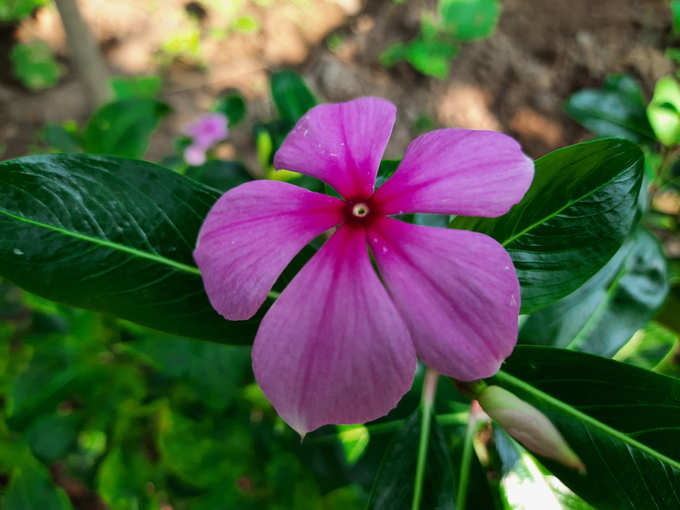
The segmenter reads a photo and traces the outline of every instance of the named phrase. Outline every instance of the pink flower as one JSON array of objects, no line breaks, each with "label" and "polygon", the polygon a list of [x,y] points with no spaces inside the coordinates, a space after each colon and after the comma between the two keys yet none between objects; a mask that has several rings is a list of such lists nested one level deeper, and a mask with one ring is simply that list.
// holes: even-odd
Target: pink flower
[{"label": "pink flower", "polygon": [[[465,381],[491,376],[515,347],[520,303],[519,284],[510,256],[494,239],[475,232],[411,225],[389,216],[416,212],[491,217],[501,215],[521,199],[533,179],[533,165],[513,139],[497,132],[445,129],[430,132],[413,140],[395,174],[374,192],[377,170],[395,121],[396,107],[386,100],[368,97],[337,104],[320,105],[310,110],[289,134],[273,160],[275,168],[297,171],[320,179],[334,188],[344,199],[315,193],[280,181],[254,181],[230,190],[213,206],[201,229],[194,257],[202,273],[206,291],[214,308],[229,320],[244,320],[255,314],[284,268],[308,242],[336,225],[337,230],[288,285],[263,318],[252,349],[255,378],[281,417],[301,435],[327,423],[362,423],[385,415],[411,387],[417,356],[438,372]],[[373,267],[367,245],[381,275]]]},{"label": "pink flower", "polygon": [[184,157],[187,163],[194,166],[202,165],[206,160],[206,151],[217,142],[224,139],[228,136],[228,120],[226,116],[220,113],[212,113],[201,116],[194,122],[185,127],[184,132],[187,136],[192,137],[192,144],[187,147],[184,152]]}]

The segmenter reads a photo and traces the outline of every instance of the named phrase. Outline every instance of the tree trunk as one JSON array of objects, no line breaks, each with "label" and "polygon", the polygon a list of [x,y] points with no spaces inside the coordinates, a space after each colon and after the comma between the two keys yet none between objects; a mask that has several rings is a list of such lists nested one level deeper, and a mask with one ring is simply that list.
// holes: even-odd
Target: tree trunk
[{"label": "tree trunk", "polygon": [[75,0],[55,0],[65,30],[72,63],[86,91],[90,105],[94,109],[111,98],[111,93],[109,87],[109,73],[105,63],[100,53],[96,42],[86,23],[83,18]]}]

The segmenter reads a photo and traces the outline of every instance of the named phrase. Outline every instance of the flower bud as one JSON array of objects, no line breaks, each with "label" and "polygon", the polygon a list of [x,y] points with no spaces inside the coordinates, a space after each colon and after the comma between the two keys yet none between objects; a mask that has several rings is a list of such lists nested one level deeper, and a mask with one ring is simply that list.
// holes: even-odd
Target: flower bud
[{"label": "flower bud", "polygon": [[585,466],[579,458],[569,446],[557,429],[544,414],[537,409],[503,388],[496,386],[488,386],[478,395],[478,400],[481,406],[490,417],[502,426],[507,433],[518,441],[530,451],[559,462],[580,472],[585,474]]}]

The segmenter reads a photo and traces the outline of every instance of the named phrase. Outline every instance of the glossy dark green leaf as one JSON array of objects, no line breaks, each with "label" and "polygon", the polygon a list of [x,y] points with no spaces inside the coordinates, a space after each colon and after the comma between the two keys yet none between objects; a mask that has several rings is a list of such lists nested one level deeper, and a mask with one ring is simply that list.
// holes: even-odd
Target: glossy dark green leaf
[{"label": "glossy dark green leaf", "polygon": [[311,108],[317,104],[316,98],[308,88],[299,74],[293,71],[281,71],[273,74],[270,81],[272,97],[282,119],[291,126]]},{"label": "glossy dark green leaf", "polygon": [[122,156],[133,158],[142,158],[149,145],[151,134],[156,128],[161,118],[170,112],[170,107],[166,104],[157,100],[148,98],[139,98],[111,102],[100,107],[93,115],[84,130],[83,147],[86,152]]},{"label": "glossy dark green leaf", "polygon": [[493,381],[544,412],[560,431],[568,443],[585,464],[587,474],[582,474],[547,459],[541,459],[569,488],[598,510],[676,509],[680,507],[680,379],[663,376],[630,365],[583,353],[547,347],[518,346]]},{"label": "glossy dark green leaf", "polygon": [[531,186],[521,202],[513,207],[506,215],[498,218],[456,218],[450,226],[486,233],[502,243],[511,256],[521,284],[522,313],[528,313],[547,306],[574,291],[603,267],[620,247],[638,221],[637,201],[643,176],[643,154],[633,142],[619,139],[602,139],[579,144],[555,151],[537,160],[535,176]]},{"label": "glossy dark green leaf", "polygon": [[246,343],[253,340],[258,318],[239,322],[227,322],[212,309],[205,294],[200,274],[191,257],[199,228],[209,209],[219,196],[219,192],[153,164],[125,159],[84,155],[48,155],[27,157],[0,163],[0,274],[29,291],[55,301],[112,314],[152,328],[183,336],[210,339],[225,343]]},{"label": "glossy dark green leaf", "polygon": [[633,335],[638,329],[644,327],[663,303],[669,288],[669,276],[666,260],[662,249],[654,236],[640,226],[605,266],[581,287],[561,300],[529,316],[520,329],[519,342],[540,345],[548,345],[584,351],[608,357],[613,356]]},{"label": "glossy dark green leaf", "polygon": [[230,189],[253,179],[245,167],[241,162],[236,161],[210,160],[200,166],[189,166],[185,175],[220,191],[225,192]]},{"label": "glossy dark green leaf", "polygon": [[[369,510],[410,510],[412,502],[414,487],[414,475],[416,470],[421,420],[421,411],[417,410],[408,420],[395,437],[384,457],[373,484],[368,506]],[[453,491],[454,483],[454,475],[445,441],[441,430],[433,417],[431,425],[421,507],[436,510],[451,510],[455,508]]]},{"label": "glossy dark green leaf", "polygon": [[605,80],[601,89],[587,89],[581,90],[570,96],[565,105],[566,112],[579,123],[598,136],[611,136],[625,138],[637,143],[654,143],[655,137],[647,117],[646,102],[639,86],[634,79],[626,75],[610,75]]},{"label": "glossy dark green leaf", "polygon": [[234,92],[218,98],[213,109],[217,112],[224,114],[228,119],[228,126],[230,128],[238,124],[244,117],[246,113],[246,104],[241,94],[237,92]]}]

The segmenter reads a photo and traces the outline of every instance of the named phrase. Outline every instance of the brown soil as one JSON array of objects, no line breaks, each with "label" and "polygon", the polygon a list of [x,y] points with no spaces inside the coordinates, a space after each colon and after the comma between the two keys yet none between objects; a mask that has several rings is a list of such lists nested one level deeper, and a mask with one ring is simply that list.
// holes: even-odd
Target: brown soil
[{"label": "brown soil", "polygon": [[[435,8],[435,0],[411,0],[401,5],[388,0],[247,0],[236,14],[222,6],[239,2],[164,0],[161,4],[153,0],[82,0],[80,6],[100,43],[107,62],[115,74],[161,73],[164,80],[163,98],[172,105],[174,112],[154,137],[147,159],[157,160],[171,152],[172,142],[185,123],[209,108],[215,96],[227,88],[238,87],[249,101],[248,122],[234,130],[224,153],[235,153],[256,168],[249,125],[275,115],[268,95],[267,74],[280,67],[297,67],[323,101],[339,101],[362,95],[379,95],[394,101],[399,110],[398,123],[387,156],[398,156],[417,132],[417,121],[428,115],[436,125],[503,130],[517,137],[529,155],[538,156],[553,149],[579,141],[589,135],[563,113],[562,106],[567,97],[580,88],[599,85],[607,74],[626,72],[639,79],[648,98],[656,79],[674,70],[663,52],[670,43],[670,15],[666,0],[503,0],[503,12],[493,37],[465,45],[452,64],[448,80],[424,77],[404,63],[387,70],[380,66],[377,56],[393,42],[408,40],[419,32],[421,11]],[[0,153],[0,160],[34,151],[37,131],[45,122],[84,121],[89,113],[81,86],[69,67],[62,30],[55,10],[46,7],[19,27],[0,27]],[[10,75],[7,55],[13,40],[27,40],[41,36],[54,48],[65,71],[59,85],[38,94],[25,91]],[[169,63],[158,56],[171,35],[191,31],[200,26],[201,50],[199,58],[180,56]],[[257,20],[259,27],[253,34],[228,30],[236,16],[245,15]]]}]

